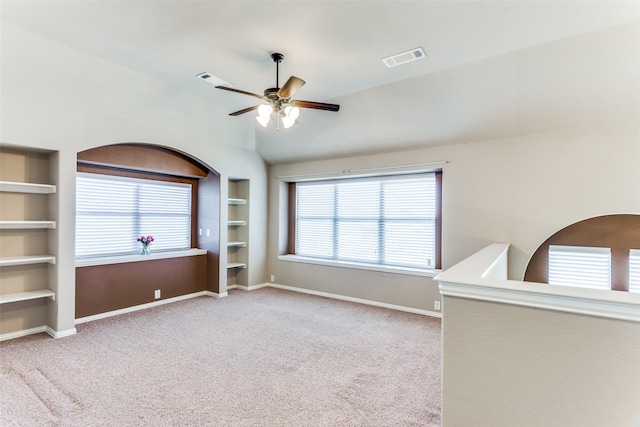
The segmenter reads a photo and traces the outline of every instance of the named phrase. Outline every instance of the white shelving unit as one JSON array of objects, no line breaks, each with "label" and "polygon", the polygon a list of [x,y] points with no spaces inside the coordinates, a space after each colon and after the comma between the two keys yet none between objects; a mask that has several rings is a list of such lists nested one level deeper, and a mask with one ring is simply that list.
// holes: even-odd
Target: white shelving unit
[{"label": "white shelving unit", "polygon": [[[0,181],[0,193],[19,193],[27,195],[33,194],[38,195],[48,195],[56,193],[56,186],[48,184],[40,184],[27,182],[5,181]],[[0,287],[0,304],[10,304],[19,302],[46,298],[55,301],[56,293],[49,289],[25,290],[21,292],[6,293],[2,293],[3,289]],[[5,230],[55,230],[56,226],[56,221],[51,220],[39,221],[17,220],[0,220],[0,231]],[[22,266],[36,264],[56,264],[56,257],[53,255],[25,255],[21,256],[0,257],[0,267],[5,267]],[[25,152],[25,158],[29,157],[31,153]]]},{"label": "white shelving unit", "polygon": [[46,289],[41,289],[43,290],[30,291],[10,294],[0,295],[0,304],[6,304],[10,303],[42,298],[48,298],[55,301],[55,294],[53,291]]},{"label": "white shelving unit", "polygon": [[56,221],[8,221],[0,220],[0,229],[56,229]]},{"label": "white shelving unit", "polygon": [[249,180],[241,179],[229,179],[229,197],[227,201],[228,207],[228,231],[227,254],[228,258],[227,267],[227,282],[228,286],[232,287],[236,285],[247,285],[248,243],[248,226]]},{"label": "white shelving unit", "polygon": [[231,241],[227,243],[227,247],[246,247],[246,242],[242,241]]},{"label": "white shelving unit", "polygon": [[9,257],[4,257],[0,258],[0,267],[15,266],[21,265],[38,264],[44,263],[55,264],[55,256],[49,255],[37,255],[33,256]]},{"label": "white shelving unit", "polygon": [[241,268],[246,268],[246,264],[244,263],[240,263],[234,262],[232,263],[228,263],[227,266],[228,269]]},{"label": "white shelving unit", "polygon": [[30,193],[33,194],[52,194],[56,192],[56,186],[47,184],[28,183],[22,182],[0,181],[0,192]]}]

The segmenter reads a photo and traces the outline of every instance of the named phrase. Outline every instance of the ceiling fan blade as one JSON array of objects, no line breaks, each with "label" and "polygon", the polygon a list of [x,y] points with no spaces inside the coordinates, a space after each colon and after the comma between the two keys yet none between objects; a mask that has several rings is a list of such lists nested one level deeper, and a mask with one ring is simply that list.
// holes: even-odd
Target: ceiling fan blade
[{"label": "ceiling fan blade", "polygon": [[260,95],[245,91],[228,87],[224,86],[215,86],[215,88],[225,90],[242,94],[252,96],[261,99],[265,98],[261,95]]},{"label": "ceiling fan blade", "polygon": [[327,111],[337,112],[339,110],[340,106],[337,104],[322,103],[318,102],[298,100],[291,101],[291,105],[303,108],[317,109]]},{"label": "ceiling fan blade", "polygon": [[278,96],[282,98],[289,98],[301,87],[305,84],[305,81],[301,79],[294,76],[291,76],[279,90],[277,93]]},{"label": "ceiling fan blade", "polygon": [[229,114],[231,116],[237,116],[251,111],[255,110],[260,106],[258,105],[254,105],[256,106],[249,107],[242,110],[237,111]]}]

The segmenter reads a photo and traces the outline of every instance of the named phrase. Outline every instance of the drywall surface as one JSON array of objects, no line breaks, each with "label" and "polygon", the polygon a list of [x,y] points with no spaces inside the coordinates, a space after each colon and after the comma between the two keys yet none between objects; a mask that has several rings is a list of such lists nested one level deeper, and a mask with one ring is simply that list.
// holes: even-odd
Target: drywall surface
[{"label": "drywall surface", "polygon": [[640,424],[640,369],[640,324],[633,322],[445,296],[443,300],[443,427],[472,425],[480,427],[537,426],[636,426]]},{"label": "drywall surface", "polygon": [[522,137],[353,157],[286,164],[272,166],[269,184],[269,259],[268,274],[274,274],[277,283],[348,295],[361,298],[372,298],[386,302],[429,310],[433,310],[433,300],[439,299],[437,284],[428,278],[341,268],[298,264],[279,260],[277,256],[283,254],[286,222],[282,221],[284,192],[277,177],[359,169],[380,168],[443,161],[447,163],[433,166],[443,168],[443,213],[442,252],[443,270],[448,268],[493,242],[511,242],[509,258],[509,279],[521,280],[529,259],[538,246],[555,232],[582,219],[614,213],[640,213],[640,126],[635,124],[539,134]]},{"label": "drywall surface", "polygon": [[[75,274],[75,191],[76,153],[90,148],[124,142],[147,143],[169,147],[192,156],[219,173],[222,184],[230,177],[240,177],[251,180],[251,194],[256,196],[251,202],[251,250],[252,268],[248,275],[251,284],[265,282],[266,212],[266,199],[267,165],[255,151],[245,148],[253,146],[253,134],[236,127],[213,127],[206,125],[197,129],[193,128],[193,118],[180,118],[191,113],[184,105],[199,111],[206,106],[194,99],[184,101],[183,110],[159,111],[156,107],[158,100],[142,99],[138,105],[123,104],[120,110],[113,108],[118,99],[110,96],[104,99],[105,110],[89,108],[85,98],[102,95],[99,89],[99,78],[120,79],[134,91],[135,84],[155,84],[150,79],[89,57],[71,49],[4,24],[2,30],[2,63],[1,130],[0,141],[2,145],[54,151],[57,158],[58,168],[52,172],[51,182],[58,186],[57,200],[58,260],[58,288],[56,293],[57,313],[48,325],[55,331],[74,330]],[[226,241],[227,209],[221,209],[221,241]],[[227,185],[221,185],[221,200],[227,200]],[[36,69],[40,76],[47,75],[46,82],[31,75]],[[72,92],[65,92],[71,83],[77,86]],[[207,123],[205,116],[199,115],[203,123]],[[151,117],[158,113],[161,119]],[[227,258],[220,261],[223,266]]]},{"label": "drywall surface", "polygon": [[[272,165],[269,186],[269,274],[274,274],[277,283],[365,298],[369,297],[430,310],[438,296],[437,284],[432,279],[330,267],[297,265],[277,259],[285,249],[286,225],[282,220],[285,193],[276,177],[407,165],[443,161],[443,183],[442,258],[444,270],[493,242],[510,242],[509,278],[520,280],[535,249],[556,231],[585,218],[616,213],[640,213],[640,57],[638,53],[640,27],[634,23],[525,49],[339,98],[342,110],[334,116],[317,114],[318,126],[301,135],[302,127],[273,141],[258,140],[258,150],[267,158],[278,158],[280,163]],[[284,160],[275,153],[280,146],[296,147],[294,154],[310,159],[321,154],[334,157],[326,160]],[[397,139],[405,147],[410,140],[416,149],[370,154]],[[327,152],[327,147],[341,146],[342,158]],[[606,59],[591,54],[606,51]]]}]

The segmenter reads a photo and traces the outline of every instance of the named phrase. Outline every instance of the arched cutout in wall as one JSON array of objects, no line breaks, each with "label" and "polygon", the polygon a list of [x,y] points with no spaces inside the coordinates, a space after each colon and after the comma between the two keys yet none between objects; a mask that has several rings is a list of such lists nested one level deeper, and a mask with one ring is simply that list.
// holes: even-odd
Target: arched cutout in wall
[{"label": "arched cutout in wall", "polygon": [[[191,247],[208,250],[206,255],[181,262],[167,260],[161,265],[173,276],[178,275],[185,280],[173,280],[161,294],[163,299],[201,291],[220,293],[219,267],[220,235],[220,174],[194,157],[170,148],[151,144],[121,143],[85,150],[77,154],[77,170],[81,172],[190,183],[192,187],[192,216]],[[84,317],[154,301],[154,289],[148,289],[133,282],[128,286],[123,286],[118,292],[113,285],[110,291],[108,281],[115,282],[115,278],[109,279],[110,275],[118,274],[124,264],[76,268],[76,318]],[[135,265],[136,273],[143,274],[140,270],[151,266],[145,262]],[[102,286],[87,283],[96,280],[96,276],[104,277]],[[160,271],[147,271],[148,274],[164,276]]]},{"label": "arched cutout in wall", "polygon": [[527,266],[524,277],[525,281],[548,283],[549,279],[548,271],[549,253],[549,245],[556,245],[611,248],[611,290],[629,291],[629,255],[631,249],[640,249],[640,215],[634,214],[616,214],[596,217],[577,222],[562,229],[551,236],[535,251]]}]

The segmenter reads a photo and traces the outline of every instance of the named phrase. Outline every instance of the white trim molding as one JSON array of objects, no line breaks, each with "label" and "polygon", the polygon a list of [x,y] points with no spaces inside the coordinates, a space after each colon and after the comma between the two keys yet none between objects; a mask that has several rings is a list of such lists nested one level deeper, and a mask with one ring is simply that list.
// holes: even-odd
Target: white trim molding
[{"label": "white trim molding", "polygon": [[382,167],[375,168],[353,169],[312,173],[284,176],[276,176],[276,180],[287,182],[294,182],[316,180],[343,177],[360,177],[405,174],[412,173],[429,172],[435,170],[439,166],[449,163],[448,161],[433,161],[433,162]]},{"label": "white trim molding", "polygon": [[51,328],[47,325],[44,331],[52,337],[57,339],[58,338],[62,338],[74,335],[78,332],[77,331],[75,327],[73,328],[60,331],[56,331]]},{"label": "white trim molding", "polygon": [[289,255],[278,255],[278,261],[296,262],[334,267],[373,271],[396,274],[419,276],[432,278],[440,273],[440,270],[432,270],[404,267],[391,266],[344,261],[323,259],[306,257],[288,254]]},{"label": "white trim molding", "polygon": [[34,334],[41,333],[46,333],[54,338],[61,338],[74,335],[77,333],[76,328],[69,329],[60,331],[56,331],[46,325],[37,327],[13,332],[10,333],[0,334],[0,341],[3,341],[22,337]]},{"label": "white trim molding", "polygon": [[347,296],[308,289],[272,283],[265,283],[267,284],[257,285],[253,288],[270,287],[290,291],[302,293],[329,298],[368,305],[405,312],[439,318],[443,317],[441,313],[432,311],[397,305],[376,301]]},{"label": "white trim molding", "polygon": [[[635,322],[640,322],[640,294],[636,293],[552,285],[541,283],[507,280],[503,261],[507,256],[509,244],[497,243],[485,248],[434,278],[439,284],[440,292],[443,296],[464,298],[551,310]],[[501,266],[497,270],[502,272],[496,274],[496,266]]]},{"label": "white trim molding", "polygon": [[162,305],[198,297],[203,296],[226,296],[226,291],[224,295],[215,293],[208,291],[201,291],[194,293],[188,294],[143,304],[93,315],[79,318],[74,321],[76,325],[88,322],[128,313],[146,309]]},{"label": "white trim molding", "polygon": [[251,285],[247,286],[241,285],[233,285],[233,288],[238,289],[245,291],[251,291],[259,289],[273,285],[269,283],[262,283],[264,284]]},{"label": "white trim molding", "polygon": [[208,291],[204,291],[206,296],[208,296],[216,298],[221,298],[229,296],[227,292],[215,293],[217,292]]},{"label": "white trim molding", "polygon": [[106,265],[124,263],[150,261],[164,259],[183,257],[205,255],[207,250],[194,248],[180,251],[156,252],[152,252],[148,255],[129,255],[105,257],[88,258],[76,260],[76,267],[85,267],[101,265]]},{"label": "white trim molding", "polygon": [[41,326],[33,328],[12,332],[8,333],[0,334],[0,341],[3,341],[22,337],[43,332],[47,332],[47,326]]}]

